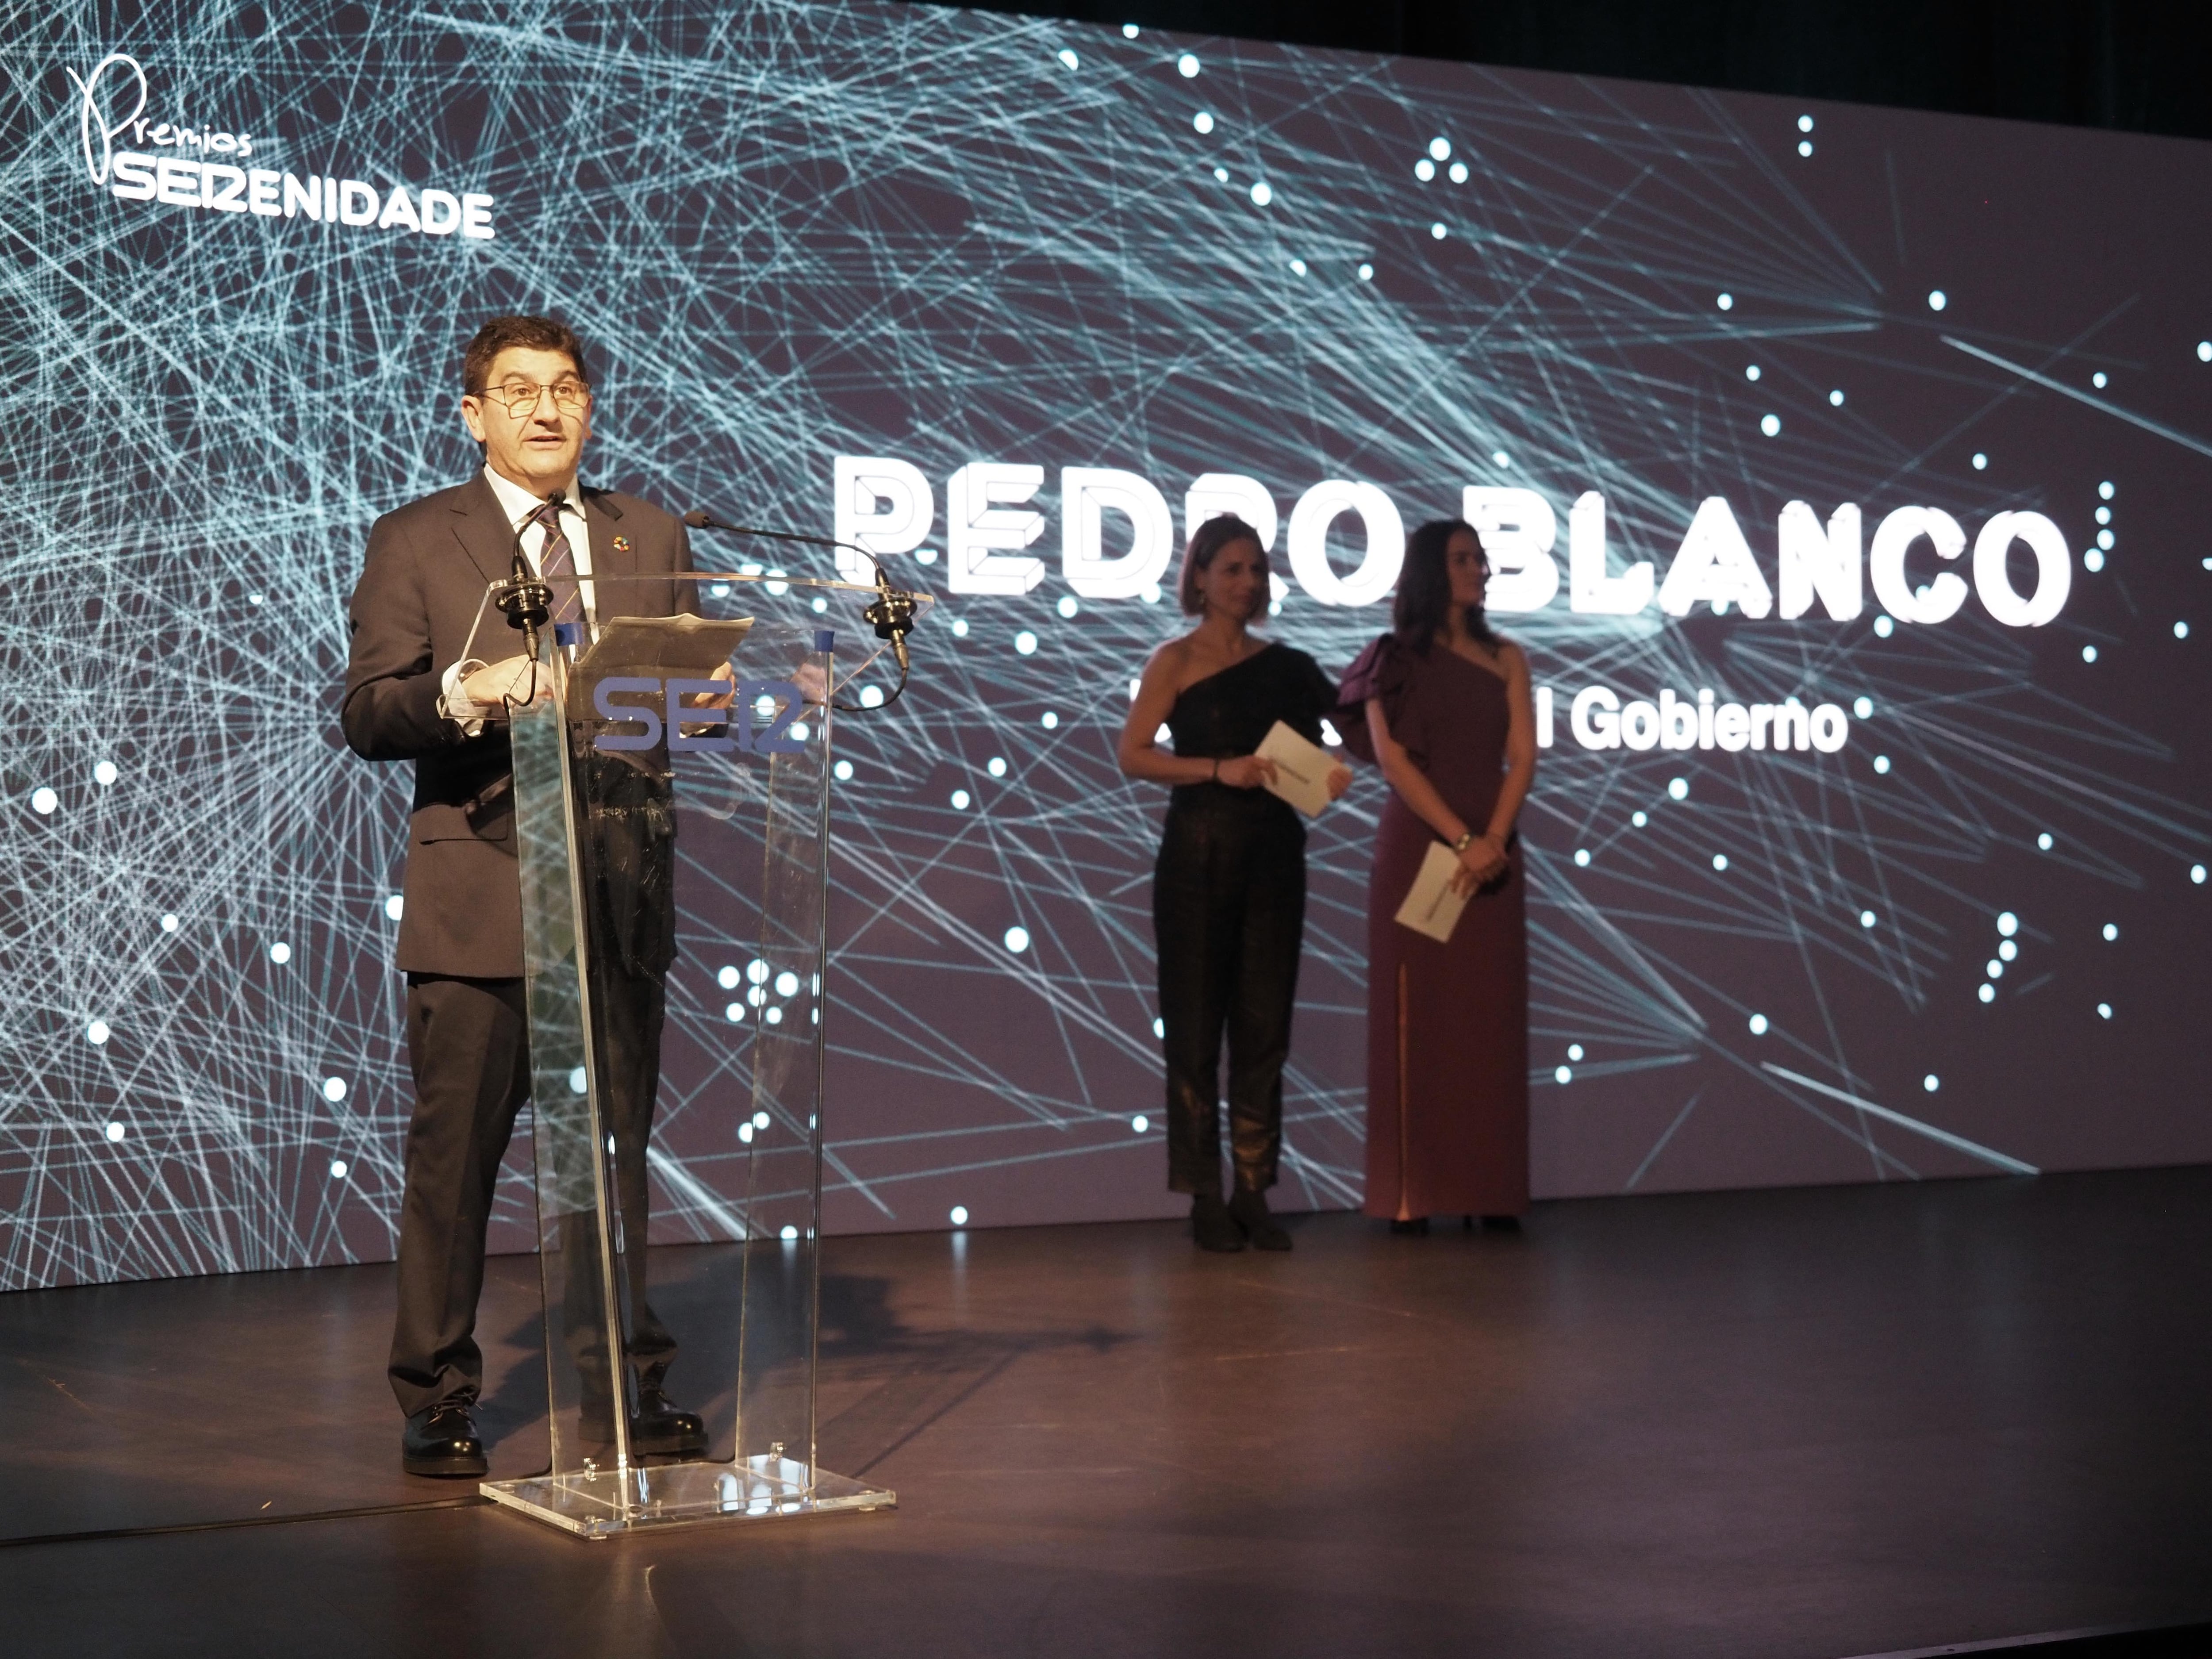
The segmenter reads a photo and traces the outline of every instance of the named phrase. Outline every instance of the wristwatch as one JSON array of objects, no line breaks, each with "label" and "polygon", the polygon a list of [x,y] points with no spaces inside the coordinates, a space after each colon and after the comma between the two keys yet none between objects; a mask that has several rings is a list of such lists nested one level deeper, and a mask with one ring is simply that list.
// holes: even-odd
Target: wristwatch
[{"label": "wristwatch", "polygon": [[1476,837],[1475,833],[1471,830],[1468,830],[1451,844],[1454,854],[1463,853]]}]

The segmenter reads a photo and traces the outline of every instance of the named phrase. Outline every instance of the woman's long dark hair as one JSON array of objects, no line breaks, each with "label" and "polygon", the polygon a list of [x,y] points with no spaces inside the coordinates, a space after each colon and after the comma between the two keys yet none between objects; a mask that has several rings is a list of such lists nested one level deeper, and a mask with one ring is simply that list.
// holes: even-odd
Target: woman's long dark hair
[{"label": "woman's long dark hair", "polygon": [[[1486,575],[1490,566],[1478,532],[1462,520],[1431,521],[1421,526],[1409,537],[1395,593],[1393,615],[1394,631],[1401,643],[1425,655],[1436,636],[1445,629],[1452,605],[1447,555],[1448,544],[1454,535],[1463,531],[1474,538]],[[1488,624],[1481,605],[1466,606],[1461,621],[1468,635],[1494,651],[1500,641]]]}]

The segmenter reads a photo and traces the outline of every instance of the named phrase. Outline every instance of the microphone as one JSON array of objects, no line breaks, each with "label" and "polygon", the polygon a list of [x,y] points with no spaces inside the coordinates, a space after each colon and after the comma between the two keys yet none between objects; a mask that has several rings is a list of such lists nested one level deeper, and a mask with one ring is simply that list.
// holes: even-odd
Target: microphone
[{"label": "microphone", "polygon": [[[532,521],[527,520],[515,530],[511,544],[511,576],[494,594],[494,605],[507,616],[510,626],[525,631],[526,653],[534,665],[538,657],[540,629],[550,620],[552,599],[551,588],[532,572],[522,550],[522,537]],[[557,512],[566,505],[564,493],[556,491],[549,500]]]},{"label": "microphone", "polygon": [[863,619],[872,625],[877,638],[888,641],[901,671],[901,691],[911,666],[906,637],[914,629],[917,599],[913,592],[891,587],[883,562],[868,550],[831,538],[729,524],[715,520],[707,509],[696,507],[683,514],[683,521],[692,529],[713,529],[728,533],[853,551],[868,558],[874,568],[877,598],[863,611]]}]

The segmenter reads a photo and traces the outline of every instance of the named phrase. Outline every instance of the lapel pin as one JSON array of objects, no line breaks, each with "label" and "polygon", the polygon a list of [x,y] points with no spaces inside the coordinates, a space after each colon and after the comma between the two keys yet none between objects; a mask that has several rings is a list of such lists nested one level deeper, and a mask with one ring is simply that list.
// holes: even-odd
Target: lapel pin
[{"label": "lapel pin", "polygon": [[627,537],[617,534],[612,540],[612,550],[617,552],[628,552],[630,549],[630,544]]}]

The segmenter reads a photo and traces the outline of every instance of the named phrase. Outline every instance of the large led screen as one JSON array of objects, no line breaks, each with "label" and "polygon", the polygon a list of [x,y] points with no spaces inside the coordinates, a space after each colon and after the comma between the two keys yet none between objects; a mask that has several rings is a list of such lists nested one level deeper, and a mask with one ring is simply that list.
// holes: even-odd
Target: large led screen
[{"label": "large led screen", "polygon": [[[2212,1157],[2200,1055],[2212,798],[2205,768],[2212,453],[2212,159],[2190,144],[889,5],[263,6],[159,3],[9,12],[0,340],[4,365],[0,957],[0,1287],[377,1258],[391,1252],[408,1091],[391,952],[408,779],[349,756],[334,726],[348,594],[373,518],[475,467],[456,410],[460,345],[489,313],[556,312],[593,343],[600,396],[588,479],[735,519],[858,539],[939,599],[902,702],[840,724],[828,1100],[833,1231],[1166,1215],[1148,896],[1164,792],[1119,778],[1110,752],[1146,653],[1176,629],[1172,562],[1192,518],[1232,505],[1269,531],[1282,586],[1271,630],[1338,670],[1382,627],[1405,532],[1464,514],[1488,535],[1497,622],[1532,653],[1544,748],[1528,810],[1534,1185],[1540,1196],[2021,1172]],[[1361,1194],[1366,864],[1382,786],[1370,775],[1312,831],[1313,898],[1291,1079],[1285,1205],[1348,1206]],[[717,1237],[723,1214],[689,1201],[684,1163],[730,1153],[698,1124],[657,1149],[658,1237]],[[693,943],[672,986],[678,1007],[713,1018],[726,952]],[[508,1182],[500,1239],[526,1243],[528,1188]]]}]

